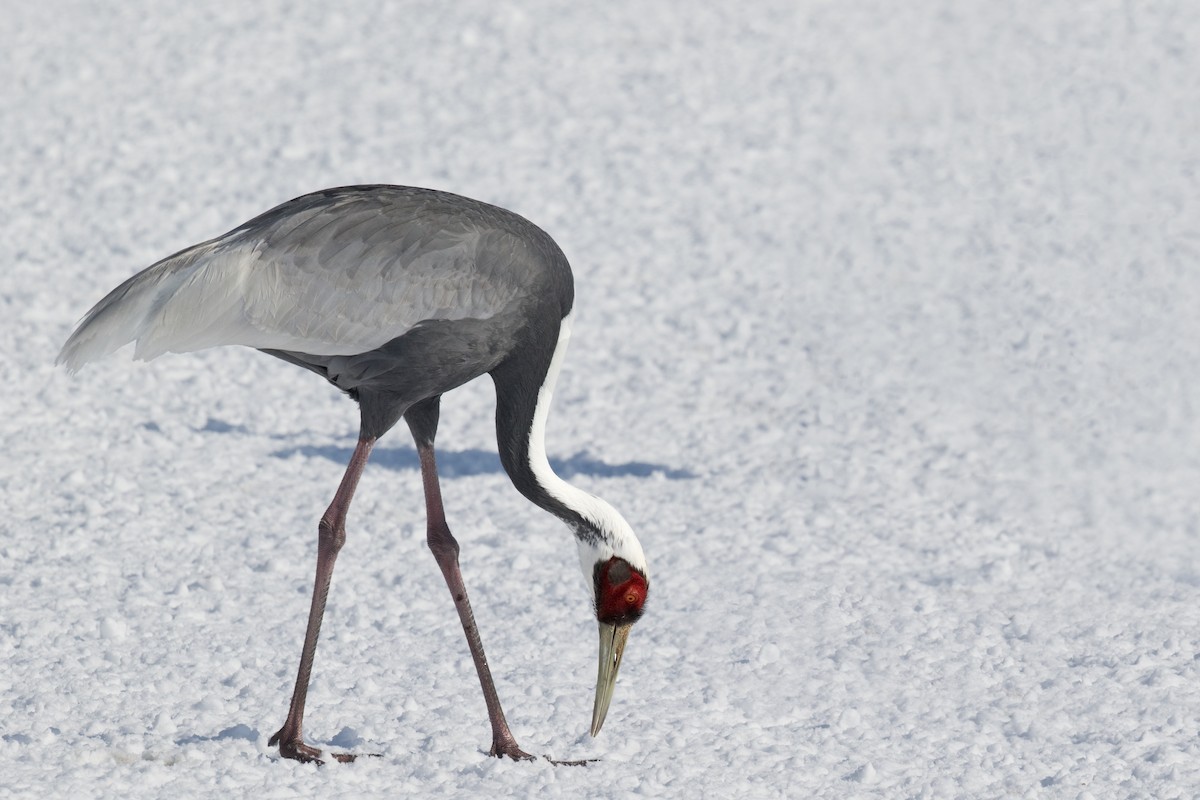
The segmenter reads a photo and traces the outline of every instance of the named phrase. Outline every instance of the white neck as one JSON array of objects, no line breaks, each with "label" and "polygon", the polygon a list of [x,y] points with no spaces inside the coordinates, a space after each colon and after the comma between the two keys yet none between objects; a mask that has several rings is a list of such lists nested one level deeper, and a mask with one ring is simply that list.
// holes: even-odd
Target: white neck
[{"label": "white neck", "polygon": [[554,390],[570,337],[571,317],[569,313],[562,321],[556,347],[544,381],[539,391],[529,435],[528,452],[529,467],[542,489],[550,496],[579,515],[586,522],[585,529],[575,531],[582,568],[587,584],[592,587],[594,565],[598,563],[617,555],[648,576],[646,561],[641,545],[631,527],[619,512],[603,500],[573,486],[556,475],[549,464],[545,448],[545,430]]}]

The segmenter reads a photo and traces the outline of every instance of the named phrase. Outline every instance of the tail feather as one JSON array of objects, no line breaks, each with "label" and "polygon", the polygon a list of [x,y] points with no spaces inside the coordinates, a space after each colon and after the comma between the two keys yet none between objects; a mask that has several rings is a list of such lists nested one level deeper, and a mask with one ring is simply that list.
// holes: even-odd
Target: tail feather
[{"label": "tail feather", "polygon": [[[92,308],[82,319],[59,352],[56,363],[64,365],[73,374],[85,364],[110,354],[127,344],[139,340],[153,328],[152,324],[180,287],[202,267],[217,245],[211,241],[194,246],[167,258],[136,274],[117,287]],[[146,360],[164,352],[169,348],[145,348],[140,340],[135,357]]]}]

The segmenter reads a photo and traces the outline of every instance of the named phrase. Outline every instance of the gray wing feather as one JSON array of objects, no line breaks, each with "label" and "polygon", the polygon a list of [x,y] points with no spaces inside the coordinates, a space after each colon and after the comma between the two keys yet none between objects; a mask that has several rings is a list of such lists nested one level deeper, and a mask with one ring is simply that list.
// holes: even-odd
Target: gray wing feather
[{"label": "gray wing feather", "polygon": [[507,223],[506,212],[449,195],[396,192],[335,195],[310,195],[280,206],[219,238],[190,248],[145,270],[124,283],[89,312],[64,347],[58,359],[72,369],[136,340],[135,358],[149,359],[166,352],[185,352],[228,343],[322,355],[349,355],[375,349],[427,319],[486,319],[511,308],[537,289],[541,261],[536,245]]}]

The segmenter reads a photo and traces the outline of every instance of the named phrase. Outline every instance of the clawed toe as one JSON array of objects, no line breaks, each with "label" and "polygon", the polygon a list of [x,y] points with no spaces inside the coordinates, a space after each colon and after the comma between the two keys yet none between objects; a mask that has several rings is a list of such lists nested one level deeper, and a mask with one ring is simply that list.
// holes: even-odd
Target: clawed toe
[{"label": "clawed toe", "polygon": [[[295,760],[305,763],[315,763],[319,766],[323,764],[322,753],[319,749],[309,746],[299,739],[282,738],[278,733],[269,740],[269,745],[278,745],[280,755],[284,758]],[[340,754],[333,754],[334,759],[341,760]],[[349,760],[353,760],[352,756]]]},{"label": "clawed toe", "polygon": [[[274,735],[269,741],[269,746],[278,746],[281,757],[299,761],[303,763],[314,763],[321,767],[324,763],[324,756],[321,750],[306,744],[299,738],[288,736],[282,730]],[[345,753],[331,753],[326,756],[340,763],[351,763],[357,760],[359,754]],[[372,753],[364,755],[370,757],[380,757],[379,754]]]},{"label": "clawed toe", "polygon": [[499,758],[506,756],[516,761],[527,760],[535,760],[536,756],[525,752],[520,749],[514,740],[507,740],[505,741],[494,741],[491,749],[489,755]]},{"label": "clawed toe", "polygon": [[542,756],[552,764],[556,766],[581,766],[586,767],[588,764],[601,761],[598,759],[563,760],[554,759],[547,755]]},{"label": "clawed toe", "polygon": [[382,758],[381,754],[377,753],[354,754],[352,753],[330,753],[329,755],[337,761],[341,763],[350,763],[354,762],[360,758]]}]

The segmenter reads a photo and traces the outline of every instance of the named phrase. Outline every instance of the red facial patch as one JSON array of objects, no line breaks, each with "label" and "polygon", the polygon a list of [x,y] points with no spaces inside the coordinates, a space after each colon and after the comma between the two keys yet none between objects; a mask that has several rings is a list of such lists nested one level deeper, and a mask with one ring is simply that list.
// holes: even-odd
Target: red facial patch
[{"label": "red facial patch", "polygon": [[635,621],[641,614],[648,588],[646,578],[622,559],[614,557],[598,567],[596,579],[597,589],[597,616],[599,621],[616,624]]}]

